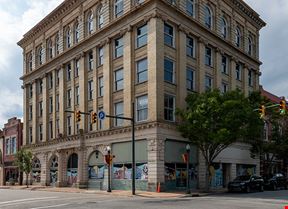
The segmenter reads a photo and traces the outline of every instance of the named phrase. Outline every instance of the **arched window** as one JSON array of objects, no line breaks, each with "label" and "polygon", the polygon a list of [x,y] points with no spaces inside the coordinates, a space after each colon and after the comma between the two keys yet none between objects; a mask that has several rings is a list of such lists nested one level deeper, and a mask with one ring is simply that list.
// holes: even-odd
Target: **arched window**
[{"label": "arched window", "polygon": [[60,52],[60,45],[59,40],[60,42],[59,38],[59,34],[57,34],[55,38],[55,51],[57,56]]},{"label": "arched window", "polygon": [[101,5],[98,10],[98,28],[101,29],[102,28],[104,24],[104,19],[103,8]]},{"label": "arched window", "polygon": [[93,25],[93,14],[91,11],[88,15],[88,19],[87,23],[88,25],[87,26],[88,32],[90,35],[93,31],[94,30]]},{"label": "arched window", "polygon": [[71,47],[71,31],[69,26],[66,30],[66,47],[69,48]]},{"label": "arched window", "polygon": [[32,66],[33,62],[33,59],[32,52],[29,53],[27,59],[28,57],[27,62],[27,69],[30,71],[32,71],[33,64]]},{"label": "arched window", "polygon": [[221,19],[221,34],[222,38],[225,38],[223,39],[227,38],[227,22],[225,18],[223,16]]},{"label": "arched window", "polygon": [[186,10],[189,15],[193,17],[194,15],[194,0],[186,0]]},{"label": "arched window", "polygon": [[251,36],[249,36],[248,39],[248,54],[251,55],[252,55],[253,51],[253,40]]},{"label": "arched window", "polygon": [[43,50],[42,46],[39,46],[38,51],[38,65],[42,65],[43,63],[42,54],[43,56]]},{"label": "arched window", "polygon": [[74,42],[76,43],[80,42],[79,41],[80,36],[79,31],[80,33],[79,28],[79,24],[80,23],[76,22],[74,28]]},{"label": "arched window", "polygon": [[205,12],[204,10],[205,16],[205,23],[206,27],[211,28],[212,26],[212,14],[211,10],[207,4],[205,7]]},{"label": "arched window", "polygon": [[235,34],[235,43],[237,47],[240,47],[241,41],[241,32],[239,27],[236,27]]},{"label": "arched window", "polygon": [[47,50],[48,54],[48,58],[51,59],[53,58],[53,48],[52,41],[50,38],[47,43],[48,47]]}]

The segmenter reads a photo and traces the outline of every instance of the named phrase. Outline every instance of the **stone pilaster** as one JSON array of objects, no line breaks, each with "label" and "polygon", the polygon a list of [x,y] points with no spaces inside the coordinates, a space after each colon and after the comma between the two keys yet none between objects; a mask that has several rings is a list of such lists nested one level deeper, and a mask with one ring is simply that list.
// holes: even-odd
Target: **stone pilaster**
[{"label": "stone pilaster", "polygon": [[65,103],[66,105],[65,98],[66,98],[65,95],[66,91],[65,90],[65,84],[64,86],[65,80],[65,72],[64,74],[65,69],[64,65],[62,65],[58,75],[59,75],[59,133],[65,134],[66,133],[65,128],[65,122],[66,124],[65,115]]},{"label": "stone pilaster", "polygon": [[49,185],[50,179],[49,170],[50,172],[49,168],[47,156],[47,153],[43,153],[40,157],[40,159],[39,159],[41,163],[41,184],[42,186],[46,186]]},{"label": "stone pilaster", "polygon": [[[80,188],[87,188],[88,184],[88,179],[84,178],[87,176],[86,172],[87,173],[88,164],[86,158],[86,150],[83,149],[85,148],[79,148],[77,154],[78,152],[78,166],[77,187]],[[83,135],[82,137],[84,137]]]},{"label": "stone pilaster", "polygon": [[[79,84],[80,92],[79,99],[80,97],[79,110],[82,112],[86,112],[87,110],[87,94],[88,90],[87,85],[87,70],[85,67],[85,56],[83,53],[81,57],[79,60],[80,71],[79,72]],[[79,122],[79,128],[84,130],[85,133],[87,130],[87,121],[86,121],[84,116],[82,114],[81,118],[81,122]]]},{"label": "stone pilaster", "polygon": [[198,89],[197,89],[200,93],[205,92],[205,66],[205,45],[203,41],[203,40],[200,39],[198,43],[198,54],[197,52],[199,62],[198,63],[198,73],[197,71],[198,77],[197,75],[198,81]]},{"label": "stone pilaster", "polygon": [[[112,114],[111,110],[113,109],[112,104],[111,98],[111,94],[113,86],[111,71],[111,66],[110,59],[111,61],[110,46],[110,42],[104,46],[104,55],[103,72],[104,88],[103,105],[104,103],[103,110],[107,115],[108,115]],[[102,128],[107,129],[109,129],[111,126],[111,121],[113,121],[109,118],[107,118],[103,121],[104,127]]]},{"label": "stone pilaster", "polygon": [[68,166],[65,164],[66,160],[65,157],[65,153],[63,151],[59,151],[58,164],[58,176],[56,186],[59,187],[65,186],[64,178],[65,180],[64,176],[66,176],[66,173],[63,171],[67,170],[64,168]]},{"label": "stone pilaster", "polygon": [[38,128],[37,123],[37,104],[38,106],[37,99],[37,82],[35,79],[32,84],[33,93],[32,102],[32,131],[33,139],[32,144],[34,144],[38,142],[38,136],[37,132]]},{"label": "stone pilaster", "polygon": [[[148,180],[148,190],[151,191],[156,191],[156,190],[158,183],[159,183],[164,186],[165,180],[165,165],[164,158],[165,140],[161,138],[150,138],[152,139],[148,139],[148,173],[149,171]],[[162,185],[160,190],[165,189]]]},{"label": "stone pilaster", "polygon": [[[215,72],[214,76],[215,80],[215,86],[213,86],[219,89],[221,89],[222,79],[222,53],[220,49],[218,49],[220,48],[216,49],[215,58],[215,68],[214,72]],[[229,69],[229,65],[227,61],[227,65],[226,68]]]},{"label": "stone pilaster", "polygon": [[28,96],[29,96],[27,85],[24,85],[23,88],[23,111],[24,109],[23,114],[23,146],[24,146],[28,143],[29,137],[29,123],[28,119],[29,107],[28,101],[29,102]]},{"label": "stone pilaster", "polygon": [[232,180],[236,178],[237,174],[237,168],[236,163],[232,163],[230,169],[230,179]]},{"label": "stone pilaster", "polygon": [[231,84],[231,90],[235,90],[236,88],[236,61],[234,57],[231,57],[230,62],[230,75],[229,79],[230,79],[229,83]]},{"label": "stone pilaster", "polygon": [[[57,138],[58,137],[57,135],[56,118],[56,108],[57,104],[56,97],[56,85],[57,81],[56,70],[54,70],[52,71],[52,75],[54,83],[54,84],[52,88],[53,96],[52,94],[53,104],[53,110],[52,114],[53,126],[53,138]],[[47,131],[43,132],[45,134],[48,132],[45,132]],[[46,123],[47,125],[47,122]]]},{"label": "stone pilaster", "polygon": [[[70,61],[71,65],[71,89],[70,87],[71,91],[71,111],[74,111],[75,109],[75,78],[74,80],[75,76],[75,64],[74,59]],[[71,115],[71,135],[76,134],[77,131],[76,130],[75,123],[76,125],[75,120],[75,118],[73,113],[69,114]]]},{"label": "stone pilaster", "polygon": [[48,118],[49,111],[48,110],[48,104],[49,100],[48,95],[48,85],[47,76],[46,76],[42,78],[43,89],[42,90],[42,103],[43,107],[42,120],[42,132],[43,142],[47,141],[48,133],[48,127],[49,123]]},{"label": "stone pilaster", "polygon": [[205,159],[200,150],[198,152],[198,188],[201,189],[205,189],[206,183],[206,175],[207,171],[206,166],[207,168]]},{"label": "stone pilaster", "polygon": [[249,95],[249,90],[248,75],[248,67],[247,65],[243,65],[243,73],[242,71],[243,79],[243,83],[242,81],[243,85],[243,91],[246,97],[247,96]]}]

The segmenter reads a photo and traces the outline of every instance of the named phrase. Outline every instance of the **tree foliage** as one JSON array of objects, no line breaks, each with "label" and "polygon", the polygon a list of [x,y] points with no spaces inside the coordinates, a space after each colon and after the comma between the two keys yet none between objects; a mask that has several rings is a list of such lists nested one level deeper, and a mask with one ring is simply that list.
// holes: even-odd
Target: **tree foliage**
[{"label": "tree foliage", "polygon": [[22,148],[16,153],[15,158],[15,162],[14,160],[15,165],[19,168],[20,171],[25,173],[26,175],[26,184],[28,188],[28,176],[32,169],[32,156],[33,156],[31,151],[24,148]]},{"label": "tree foliage", "polygon": [[178,126],[179,131],[182,133],[183,137],[188,138],[192,144],[196,145],[205,159],[207,167],[206,189],[209,190],[208,178],[209,170],[209,166],[212,165],[214,159],[226,148],[238,140],[245,141],[252,138],[259,138],[263,124],[262,120],[260,120],[257,109],[259,105],[259,94],[253,94],[248,98],[243,95],[240,91],[231,91],[223,94],[218,91],[220,90],[213,90],[201,94],[197,93],[190,94],[186,99],[187,109],[183,110],[177,110],[177,114],[181,117],[181,121]]}]

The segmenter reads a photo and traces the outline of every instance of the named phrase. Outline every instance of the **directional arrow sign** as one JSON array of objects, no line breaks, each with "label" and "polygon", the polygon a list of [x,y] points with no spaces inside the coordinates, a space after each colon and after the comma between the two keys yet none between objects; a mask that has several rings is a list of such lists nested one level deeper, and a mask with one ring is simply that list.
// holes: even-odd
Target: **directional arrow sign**
[{"label": "directional arrow sign", "polygon": [[104,120],[106,116],[105,112],[103,111],[99,111],[98,113],[98,117],[100,120]]}]

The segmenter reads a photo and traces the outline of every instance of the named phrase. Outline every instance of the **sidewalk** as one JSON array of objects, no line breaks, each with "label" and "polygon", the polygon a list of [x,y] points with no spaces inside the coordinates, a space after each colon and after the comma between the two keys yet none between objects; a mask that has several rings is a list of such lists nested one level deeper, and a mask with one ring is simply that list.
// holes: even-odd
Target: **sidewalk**
[{"label": "sidewalk", "polygon": [[[133,197],[133,196],[130,190],[112,190],[111,194],[105,191],[81,189],[70,187],[49,187],[33,185],[29,185],[29,187],[23,186],[0,186],[0,189],[8,189],[38,191],[58,192],[73,193],[80,193],[105,195],[118,196],[129,197]],[[138,191],[136,189],[136,196],[140,197],[153,198],[177,198],[192,197],[207,196],[213,194],[219,193],[223,193],[227,190],[223,190],[211,191],[210,193],[206,193],[197,191],[192,191],[191,194],[187,194],[184,192],[164,192],[156,193],[158,192]]]}]

